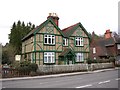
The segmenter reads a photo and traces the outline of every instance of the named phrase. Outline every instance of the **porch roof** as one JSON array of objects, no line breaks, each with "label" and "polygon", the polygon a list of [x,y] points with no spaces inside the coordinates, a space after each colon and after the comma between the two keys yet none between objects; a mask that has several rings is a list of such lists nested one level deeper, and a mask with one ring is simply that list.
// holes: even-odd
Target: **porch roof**
[{"label": "porch roof", "polygon": [[75,53],[69,48],[67,48],[58,56],[63,57],[64,57],[70,52],[71,52],[73,56],[74,55],[75,57]]}]

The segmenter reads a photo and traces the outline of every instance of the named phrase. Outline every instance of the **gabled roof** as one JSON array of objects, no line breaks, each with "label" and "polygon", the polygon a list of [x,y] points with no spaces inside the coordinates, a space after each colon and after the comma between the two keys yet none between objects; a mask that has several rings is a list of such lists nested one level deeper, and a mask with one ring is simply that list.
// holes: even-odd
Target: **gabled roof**
[{"label": "gabled roof", "polygon": [[114,36],[114,38],[116,42],[114,43],[119,43],[120,45],[120,35],[116,35],[118,36]]},{"label": "gabled roof", "polygon": [[62,35],[64,36],[61,30],[60,29],[50,17],[49,19],[48,19],[38,26],[34,29],[29,32],[22,40],[23,41],[30,37],[31,36],[37,33],[37,31],[38,33],[40,29],[41,30],[44,26],[50,22],[55,26],[55,27],[61,34]]},{"label": "gabled roof", "polygon": [[78,23],[73,25],[72,25],[62,30],[63,33],[65,37],[68,37],[75,31],[75,27],[79,26],[78,25]]},{"label": "gabled roof", "polygon": [[43,24],[47,21],[44,22],[38,26],[34,29],[29,32],[25,37],[23,37],[22,41],[23,41],[33,35],[34,32],[42,26],[43,26]]},{"label": "gabled roof", "polygon": [[112,54],[109,54],[113,52],[108,52],[106,47],[115,45],[115,41],[113,37],[107,39],[103,38],[102,38],[95,40],[95,44],[94,42],[96,49],[97,47],[97,55],[100,56],[105,56],[110,55]]},{"label": "gabled roof", "polygon": [[74,55],[76,54],[69,48],[67,48],[58,56],[64,57],[70,52]]},{"label": "gabled roof", "polygon": [[89,39],[90,39],[90,37],[88,33],[81,23],[79,23],[81,22],[77,23],[66,28],[62,30],[63,33],[66,38],[67,36],[67,38],[71,36],[78,27],[81,27],[84,32],[85,32]]},{"label": "gabled roof", "polygon": [[78,27],[81,27],[84,32],[85,32],[89,39],[90,39],[90,37],[88,33],[81,23],[80,22],[71,26],[68,27],[62,30],[60,30],[60,29],[51,18],[48,18],[48,19],[34,29],[29,32],[22,40],[23,41],[30,37],[31,36],[32,36],[38,32],[40,31],[38,30],[40,30],[47,24],[49,23],[47,22],[51,22],[60,33],[63,37],[65,37],[69,38],[74,32]]}]

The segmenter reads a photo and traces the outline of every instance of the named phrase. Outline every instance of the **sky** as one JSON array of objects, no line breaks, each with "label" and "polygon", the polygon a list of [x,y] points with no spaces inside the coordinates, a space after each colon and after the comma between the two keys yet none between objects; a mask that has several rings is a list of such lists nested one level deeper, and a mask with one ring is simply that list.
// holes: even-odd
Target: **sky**
[{"label": "sky", "polygon": [[17,22],[18,20],[23,21],[26,23],[30,22],[36,25],[37,26],[39,25],[46,20],[49,13],[57,13],[58,17],[60,18],[59,21],[59,28],[62,29],[63,29],[71,25],[81,22],[84,27],[88,32],[92,33],[93,31],[97,34],[99,35],[103,35],[104,34],[106,30],[110,29],[112,31],[118,32],[118,4],[119,0],[1,0],[0,3],[0,44],[1,42],[3,46],[4,45],[9,42],[8,35],[9,33],[10,35],[10,30],[14,22]]}]

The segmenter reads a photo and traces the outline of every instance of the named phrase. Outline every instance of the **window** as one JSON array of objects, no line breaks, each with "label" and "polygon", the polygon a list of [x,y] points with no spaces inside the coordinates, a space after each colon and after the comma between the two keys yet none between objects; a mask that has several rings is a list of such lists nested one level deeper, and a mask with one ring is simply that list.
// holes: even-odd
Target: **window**
[{"label": "window", "polygon": [[97,53],[96,52],[96,48],[93,48],[93,54]]},{"label": "window", "polygon": [[44,63],[55,63],[55,53],[53,52],[44,52]]},{"label": "window", "polygon": [[67,38],[63,38],[63,46],[68,46],[68,39]]},{"label": "window", "polygon": [[84,61],[84,57],[83,53],[76,53],[76,62],[80,62]]},{"label": "window", "polygon": [[55,35],[44,35],[44,44],[55,44]]},{"label": "window", "polygon": [[83,46],[83,38],[79,37],[77,37],[76,36],[75,41],[76,46]]},{"label": "window", "polygon": [[117,44],[117,48],[120,49],[120,44]]},{"label": "window", "polygon": [[96,57],[94,57],[94,60],[96,60]]}]

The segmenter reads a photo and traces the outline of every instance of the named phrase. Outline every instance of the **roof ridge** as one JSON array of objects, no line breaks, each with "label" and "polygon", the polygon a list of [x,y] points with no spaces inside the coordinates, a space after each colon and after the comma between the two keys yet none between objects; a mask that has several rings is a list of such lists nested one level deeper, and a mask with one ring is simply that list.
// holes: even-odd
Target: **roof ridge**
[{"label": "roof ridge", "polygon": [[63,29],[61,30],[63,31],[67,30],[67,29],[72,27],[80,23],[75,23],[77,24],[74,24]]},{"label": "roof ridge", "polygon": [[35,27],[37,28],[35,28],[32,30],[24,37],[21,39],[23,40],[27,38],[35,32],[38,28],[44,24],[47,20],[45,21],[39,25]]}]

